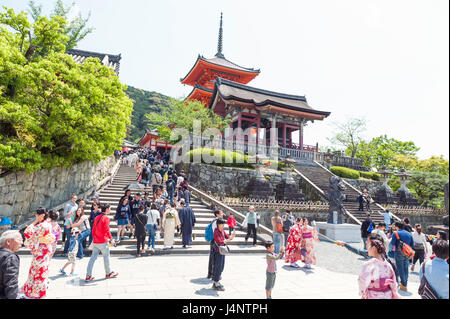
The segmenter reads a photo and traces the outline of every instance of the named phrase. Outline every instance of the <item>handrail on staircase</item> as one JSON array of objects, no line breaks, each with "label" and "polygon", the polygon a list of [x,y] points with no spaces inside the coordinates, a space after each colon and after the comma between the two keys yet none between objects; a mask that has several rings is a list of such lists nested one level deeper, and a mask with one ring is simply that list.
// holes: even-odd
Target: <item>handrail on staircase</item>
[{"label": "handrail on staircase", "polygon": [[[245,218],[245,216],[241,213],[213,197],[203,192],[190,184],[189,189],[198,197],[203,201],[205,200],[210,203],[210,206],[214,205],[219,207],[225,211],[232,212],[238,222],[238,225],[242,227],[242,223]],[[272,240],[272,231],[268,228],[263,225],[259,224],[257,231],[257,235],[258,239],[264,242],[268,242],[268,239],[260,236],[258,236],[258,232],[270,236],[270,240]]]},{"label": "handrail on staircase", "polygon": [[[90,195],[96,191],[101,188],[107,183],[111,183],[117,172],[120,167],[121,160],[119,159],[113,168],[110,175],[103,179],[98,183],[94,186],[93,186],[86,191],[82,193],[77,195],[78,198],[84,198]],[[20,230],[24,229],[34,221],[34,218],[31,218],[17,225],[16,228]],[[64,208],[70,200],[62,203],[49,209],[50,210],[58,211],[64,209]]]},{"label": "handrail on staircase", "polygon": [[[358,193],[359,195],[363,193],[349,183],[344,179],[341,180],[349,187]],[[337,176],[329,170],[318,162],[317,161],[313,161],[317,164],[322,168],[331,174]],[[375,205],[384,211],[387,209],[375,202]],[[398,221],[401,221],[401,219],[394,214],[393,213],[389,213]],[[380,215],[382,214],[380,213],[379,213]]]},{"label": "handrail on staircase", "polygon": [[[314,183],[298,170],[294,168],[294,171],[299,175],[308,183],[316,189],[324,198],[328,200],[328,197],[322,189],[321,189]],[[354,216],[344,207],[343,208],[345,213],[355,222],[359,225],[363,224]],[[313,162],[317,163],[319,162],[315,161]]]}]

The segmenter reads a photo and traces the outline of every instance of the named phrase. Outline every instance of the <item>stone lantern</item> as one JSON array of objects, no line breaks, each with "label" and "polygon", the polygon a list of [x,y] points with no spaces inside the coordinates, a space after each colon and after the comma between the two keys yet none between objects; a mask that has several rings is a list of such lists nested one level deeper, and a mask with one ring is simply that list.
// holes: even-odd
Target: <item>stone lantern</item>
[{"label": "stone lantern", "polygon": [[381,175],[382,176],[381,180],[383,184],[377,188],[375,195],[377,201],[381,203],[389,203],[393,196],[394,196],[394,192],[393,191],[388,184],[390,177],[389,177],[392,172],[387,169],[384,165],[377,173]]},{"label": "stone lantern", "polygon": [[331,167],[332,162],[334,155],[329,148],[325,154],[324,152],[324,159],[326,163],[327,168],[330,169]]},{"label": "stone lantern", "polygon": [[281,184],[276,186],[276,198],[280,200],[288,200],[301,201],[304,197],[298,185],[292,175],[294,165],[296,161],[288,156],[287,156],[283,162],[286,166],[283,168],[283,172],[282,180]]},{"label": "stone lantern", "polygon": [[408,177],[412,175],[408,173],[404,170],[406,169],[402,168],[399,173],[398,173],[394,175],[400,177],[401,186],[398,190],[397,192],[401,202],[405,204],[407,200],[413,198],[413,196],[409,190],[406,185],[408,181]]}]

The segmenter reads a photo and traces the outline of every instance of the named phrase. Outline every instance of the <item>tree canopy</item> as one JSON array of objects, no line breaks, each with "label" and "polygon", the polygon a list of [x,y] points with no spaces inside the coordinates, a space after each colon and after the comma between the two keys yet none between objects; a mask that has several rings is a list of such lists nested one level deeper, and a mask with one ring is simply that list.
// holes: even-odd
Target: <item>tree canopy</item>
[{"label": "tree canopy", "polygon": [[86,160],[100,160],[120,147],[126,132],[126,125],[130,123],[132,104],[124,92],[124,87],[112,69],[102,65],[98,58],[89,58],[79,65],[65,52],[70,43],[71,38],[67,33],[68,22],[64,17],[56,15],[35,17],[34,22],[30,22],[25,12],[15,13],[13,9],[4,8],[0,16],[0,166],[13,170],[24,169],[29,172],[45,168],[69,165]]},{"label": "tree canopy", "polygon": [[332,144],[336,144],[345,148],[347,153],[354,157],[360,148],[360,145],[363,140],[362,134],[366,129],[366,121],[361,118],[349,118],[346,122],[333,124],[335,128],[335,132],[333,137],[328,139]]},{"label": "tree canopy", "polygon": [[385,135],[382,135],[367,142],[362,140],[359,145],[359,149],[355,154],[357,158],[363,159],[365,166],[373,168],[380,169],[385,166],[389,169],[395,169],[395,162],[396,156],[402,155],[413,159],[419,148],[411,141],[407,141],[405,142],[397,140],[393,138],[389,138]]},{"label": "tree canopy", "polygon": [[194,121],[200,121],[202,130],[210,128],[215,128],[222,132],[227,127],[230,121],[216,114],[210,109],[205,107],[205,105],[199,101],[186,101],[170,98],[168,107],[164,109],[161,113],[151,113],[146,116],[151,123],[152,128],[157,128],[162,140],[171,143],[179,142],[180,138],[173,140],[170,138],[172,130],[168,127],[181,128],[185,129],[192,134],[194,127]]}]

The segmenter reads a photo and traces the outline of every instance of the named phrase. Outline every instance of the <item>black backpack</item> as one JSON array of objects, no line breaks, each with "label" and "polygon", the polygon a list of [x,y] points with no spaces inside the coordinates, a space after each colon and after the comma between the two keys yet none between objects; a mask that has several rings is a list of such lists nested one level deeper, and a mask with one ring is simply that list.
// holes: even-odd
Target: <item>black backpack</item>
[{"label": "black backpack", "polygon": [[285,219],[287,220],[283,221],[283,231],[285,232],[289,232],[291,225],[292,227],[292,223],[289,219]]}]

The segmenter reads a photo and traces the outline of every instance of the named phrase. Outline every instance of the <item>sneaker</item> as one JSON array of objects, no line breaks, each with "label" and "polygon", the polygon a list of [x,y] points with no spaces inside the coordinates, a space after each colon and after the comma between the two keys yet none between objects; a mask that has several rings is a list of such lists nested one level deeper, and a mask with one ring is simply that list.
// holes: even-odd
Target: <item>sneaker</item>
[{"label": "sneaker", "polygon": [[86,276],[85,281],[85,282],[89,282],[95,279],[93,278],[95,277],[90,276]]},{"label": "sneaker", "polygon": [[111,273],[106,275],[105,278],[116,278],[118,275],[118,273],[115,273],[114,271],[112,272]]},{"label": "sneaker", "polygon": [[400,288],[400,290],[407,292],[407,287],[401,284],[399,284]]},{"label": "sneaker", "polygon": [[137,258],[142,256],[140,255],[142,254],[137,254],[136,258],[137,256]]},{"label": "sneaker", "polygon": [[61,268],[59,272],[64,275],[67,275],[67,273],[63,270]]},{"label": "sneaker", "polygon": [[225,288],[221,285],[219,284],[217,287],[214,283],[213,285],[213,289],[217,290],[218,291],[225,291]]},{"label": "sneaker", "polygon": [[298,264],[294,263],[290,265],[291,267],[296,268],[300,268],[300,266]]},{"label": "sneaker", "polygon": [[71,276],[78,276],[78,274],[76,273],[70,273]]},{"label": "sneaker", "polygon": [[147,252],[143,249],[142,248],[141,253],[145,254]]}]

